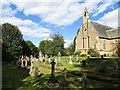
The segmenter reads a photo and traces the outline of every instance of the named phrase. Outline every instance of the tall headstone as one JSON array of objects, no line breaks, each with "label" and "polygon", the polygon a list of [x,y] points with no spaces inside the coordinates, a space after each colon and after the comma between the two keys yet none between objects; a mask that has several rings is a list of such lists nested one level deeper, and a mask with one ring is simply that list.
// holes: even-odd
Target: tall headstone
[{"label": "tall headstone", "polygon": [[33,76],[35,75],[34,71],[33,60],[33,56],[31,54],[31,62],[30,71],[29,73],[32,77]]},{"label": "tall headstone", "polygon": [[72,61],[72,56],[70,56],[70,59],[69,64],[73,64]]},{"label": "tall headstone", "polygon": [[87,77],[86,73],[83,73],[82,78],[82,89],[84,90],[85,89],[86,90],[87,86]]},{"label": "tall headstone", "polygon": [[39,53],[39,62],[41,63],[43,59],[41,50]]},{"label": "tall headstone", "polygon": [[52,83],[53,84],[58,83],[58,81],[55,76],[54,71],[55,73],[55,66],[56,62],[55,64],[54,59],[52,59],[51,65],[52,67],[51,72],[51,76],[48,81],[48,83]]},{"label": "tall headstone", "polygon": [[59,67],[63,66],[62,65],[60,61],[60,58],[61,54],[62,53],[58,52],[58,59],[57,66]]},{"label": "tall headstone", "polygon": [[78,61],[78,55],[76,55],[76,61]]},{"label": "tall headstone", "polygon": [[46,64],[49,64],[48,57],[47,53],[45,56],[45,60]]}]

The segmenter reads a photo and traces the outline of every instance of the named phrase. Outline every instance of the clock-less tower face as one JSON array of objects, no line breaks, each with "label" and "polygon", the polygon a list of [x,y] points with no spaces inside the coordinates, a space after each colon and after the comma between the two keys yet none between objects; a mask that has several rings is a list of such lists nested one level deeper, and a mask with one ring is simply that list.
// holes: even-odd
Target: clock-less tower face
[{"label": "clock-less tower face", "polygon": [[82,22],[83,24],[82,28],[83,27],[82,31],[83,29],[83,37],[86,38],[87,38],[88,34],[88,23],[89,15],[87,9],[85,8],[83,16],[83,22]]}]

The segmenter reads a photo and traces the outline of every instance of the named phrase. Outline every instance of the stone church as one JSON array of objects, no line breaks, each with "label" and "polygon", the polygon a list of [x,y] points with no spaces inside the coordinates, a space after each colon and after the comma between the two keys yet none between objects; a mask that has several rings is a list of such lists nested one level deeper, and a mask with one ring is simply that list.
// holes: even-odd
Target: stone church
[{"label": "stone church", "polygon": [[87,9],[85,7],[83,15],[82,25],[80,29],[78,31],[75,42],[75,52],[79,51],[80,50],[82,54],[87,54],[88,49],[91,48],[99,52],[101,56],[102,55],[109,56],[114,55],[114,53],[113,49],[120,39],[120,29],[119,27],[116,29],[109,27],[105,25],[100,24],[91,20],[90,21],[89,14],[89,13]]}]

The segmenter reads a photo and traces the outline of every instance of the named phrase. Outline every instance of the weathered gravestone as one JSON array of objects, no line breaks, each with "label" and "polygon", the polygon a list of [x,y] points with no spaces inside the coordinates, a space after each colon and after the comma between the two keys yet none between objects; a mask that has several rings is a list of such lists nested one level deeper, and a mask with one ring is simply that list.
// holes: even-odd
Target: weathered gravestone
[{"label": "weathered gravestone", "polygon": [[77,63],[79,66],[81,64],[79,59]]},{"label": "weathered gravestone", "polygon": [[68,59],[65,59],[65,63],[68,64]]},{"label": "weathered gravestone", "polygon": [[63,73],[64,73],[64,77],[62,82],[60,83],[59,88],[61,90],[63,90],[63,88],[67,88],[67,90],[69,89],[69,83],[66,79],[67,74],[67,70],[68,69],[64,68]]},{"label": "weathered gravestone", "polygon": [[70,56],[70,59],[69,64],[72,64],[72,56]]},{"label": "weathered gravestone", "polygon": [[62,65],[60,61],[60,58],[61,54],[62,53],[58,52],[58,59],[57,66],[59,67],[63,66]]},{"label": "weathered gravestone", "polygon": [[107,64],[105,60],[102,60],[99,68],[98,71],[102,73],[106,73],[107,71]]},{"label": "weathered gravestone", "polygon": [[23,68],[27,67],[27,62],[28,64],[26,57],[24,55],[24,58],[22,54],[21,63],[21,67]]},{"label": "weathered gravestone", "polygon": [[86,90],[87,88],[87,77],[86,73],[83,73],[82,77],[81,81],[82,79],[82,90]]},{"label": "weathered gravestone", "polygon": [[115,60],[114,65],[114,69],[117,70],[119,69],[119,64],[118,60]]},{"label": "weathered gravestone", "polygon": [[42,63],[43,59],[41,50],[39,53],[39,58],[38,58],[40,63]]},{"label": "weathered gravestone", "polygon": [[57,77],[56,79],[54,72],[55,72],[55,64],[57,63],[54,62],[54,58],[51,63],[52,67],[51,71],[51,75],[48,81],[49,85],[51,82],[51,84],[55,84],[58,83]]},{"label": "weathered gravestone", "polygon": [[49,64],[48,57],[47,53],[45,56],[45,60],[46,64]]},{"label": "weathered gravestone", "polygon": [[86,60],[82,60],[82,66],[86,66]]},{"label": "weathered gravestone", "polygon": [[34,72],[33,60],[33,56],[31,54],[31,61],[30,72],[29,71],[30,76],[34,76],[35,73]]}]

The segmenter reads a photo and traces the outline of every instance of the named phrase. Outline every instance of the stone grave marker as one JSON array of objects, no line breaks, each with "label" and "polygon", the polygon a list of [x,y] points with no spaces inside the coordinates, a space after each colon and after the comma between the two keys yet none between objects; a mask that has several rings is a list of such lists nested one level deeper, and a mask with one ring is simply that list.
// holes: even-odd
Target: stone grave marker
[{"label": "stone grave marker", "polygon": [[61,90],[65,90],[63,89],[66,88],[69,90],[69,83],[66,79],[67,73],[67,69],[65,67],[63,71],[64,76],[63,80],[60,84],[59,87]]},{"label": "stone grave marker", "polygon": [[39,62],[42,63],[43,59],[41,50],[39,53]]},{"label": "stone grave marker", "polygon": [[86,66],[86,60],[82,60],[82,66]]},{"label": "stone grave marker", "polygon": [[81,64],[79,59],[77,63],[79,66]]},{"label": "stone grave marker", "polygon": [[60,61],[60,58],[61,54],[62,53],[58,52],[58,57],[57,66],[59,67],[63,66],[62,65]]},{"label": "stone grave marker", "polygon": [[55,72],[55,64],[56,64],[54,60],[55,59],[52,59],[51,66],[52,67],[51,70],[51,75],[48,81],[49,85],[50,83],[54,84],[58,83],[57,77],[56,79],[54,72]]},{"label": "stone grave marker", "polygon": [[66,57],[65,62],[67,65],[68,63],[68,59]]},{"label": "stone grave marker", "polygon": [[33,60],[33,56],[31,54],[31,61],[30,72],[29,71],[30,76],[34,76],[35,75],[34,72]]},{"label": "stone grave marker", "polygon": [[82,89],[84,90],[85,89],[86,90],[87,86],[87,78],[86,73],[83,73],[82,78]]},{"label": "stone grave marker", "polygon": [[104,73],[108,72],[107,71],[107,64],[105,60],[103,60],[103,62],[102,60],[99,68],[98,71]]},{"label": "stone grave marker", "polygon": [[73,64],[72,61],[72,56],[70,56],[70,59],[69,64]]},{"label": "stone grave marker", "polygon": [[45,56],[45,60],[46,64],[49,64],[48,57],[47,53]]}]

